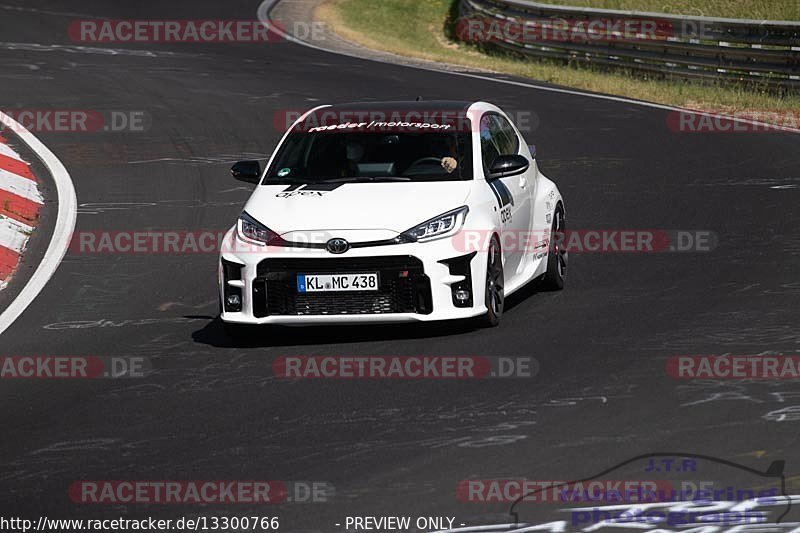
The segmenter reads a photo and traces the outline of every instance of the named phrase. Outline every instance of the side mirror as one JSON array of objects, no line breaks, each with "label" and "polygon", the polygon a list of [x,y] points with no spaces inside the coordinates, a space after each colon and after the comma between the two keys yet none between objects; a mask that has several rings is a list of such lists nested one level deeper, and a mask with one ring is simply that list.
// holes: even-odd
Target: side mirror
[{"label": "side mirror", "polygon": [[521,155],[501,155],[495,159],[489,171],[488,179],[494,179],[518,175],[524,173],[530,167],[530,163],[527,158]]},{"label": "side mirror", "polygon": [[234,178],[240,181],[257,184],[261,174],[261,169],[259,161],[241,161],[234,164],[231,168],[231,173]]}]

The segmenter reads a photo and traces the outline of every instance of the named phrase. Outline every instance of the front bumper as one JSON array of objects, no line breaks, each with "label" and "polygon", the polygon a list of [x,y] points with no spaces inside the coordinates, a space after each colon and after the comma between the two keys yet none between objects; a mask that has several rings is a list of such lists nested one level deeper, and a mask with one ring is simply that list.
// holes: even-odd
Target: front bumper
[{"label": "front bumper", "polygon": [[[397,244],[353,249],[337,256],[321,249],[270,247],[241,243],[233,229],[226,234],[218,270],[220,299],[223,303],[221,317],[224,322],[246,324],[271,324],[392,323],[463,319],[485,314],[484,287],[486,264],[485,253],[467,254],[457,246],[451,237],[426,243]],[[363,273],[379,272],[379,286],[378,292],[298,293],[296,287],[297,273],[316,274],[345,272]],[[232,310],[224,303],[231,292],[240,295],[241,310]],[[469,289],[471,298],[467,303],[454,299],[454,289]]]}]

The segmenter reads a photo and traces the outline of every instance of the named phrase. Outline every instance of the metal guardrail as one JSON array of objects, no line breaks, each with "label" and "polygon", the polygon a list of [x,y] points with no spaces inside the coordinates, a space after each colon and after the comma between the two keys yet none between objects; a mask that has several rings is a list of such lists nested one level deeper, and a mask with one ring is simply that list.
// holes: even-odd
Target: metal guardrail
[{"label": "metal guardrail", "polygon": [[578,62],[613,69],[626,69],[673,77],[718,81],[745,82],[768,87],[800,90],[800,22],[727,19],[586,8],[545,4],[524,0],[460,0],[460,17],[456,25],[456,32],[461,40],[492,44],[530,56]]}]

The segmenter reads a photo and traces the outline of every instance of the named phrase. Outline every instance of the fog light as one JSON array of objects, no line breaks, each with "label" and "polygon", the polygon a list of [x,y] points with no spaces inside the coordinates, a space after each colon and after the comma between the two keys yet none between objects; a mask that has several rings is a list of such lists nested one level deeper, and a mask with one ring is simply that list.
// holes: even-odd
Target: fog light
[{"label": "fog light", "polygon": [[455,298],[460,302],[465,302],[469,300],[470,298],[470,292],[466,290],[456,290],[454,294]]},{"label": "fog light", "polygon": [[237,311],[241,309],[241,299],[240,295],[236,294],[232,294],[227,296],[226,303],[228,308],[233,311]]}]

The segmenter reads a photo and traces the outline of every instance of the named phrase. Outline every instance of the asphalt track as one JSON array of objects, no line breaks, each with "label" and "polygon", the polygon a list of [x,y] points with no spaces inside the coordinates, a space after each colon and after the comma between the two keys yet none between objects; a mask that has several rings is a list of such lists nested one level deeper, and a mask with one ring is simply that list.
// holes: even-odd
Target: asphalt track
[{"label": "asphalt track", "polygon": [[[287,43],[95,45],[99,48],[149,50],[147,55],[79,48],[66,35],[69,22],[82,18],[149,19],[253,19],[258,5],[252,1],[176,1],[146,4],[103,0],[4,0],[0,7],[0,100],[5,108],[43,108],[144,110],[153,120],[148,132],[37,134],[71,172],[78,198],[77,230],[223,230],[233,222],[248,195],[248,188],[231,180],[227,168],[235,159],[269,156],[281,133],[273,126],[274,113],[329,102],[416,97],[492,101],[509,111],[534,112],[539,125],[527,136],[538,148],[540,168],[560,185],[572,229],[696,229],[716,232],[720,246],[708,253],[572,254],[567,291],[556,293],[527,292],[513,300],[499,329],[474,331],[459,325],[275,330],[236,346],[216,321],[215,254],[98,255],[69,253],[42,293],[0,339],[3,355],[146,356],[154,371],[144,379],[77,381],[4,380],[1,384],[0,508],[4,515],[67,517],[277,514],[287,530],[337,531],[345,515],[452,515],[468,525],[501,520],[508,505],[464,504],[454,496],[458,480],[473,478],[577,479],[642,453],[671,449],[711,455],[765,469],[771,460],[785,459],[789,476],[800,471],[797,421],[774,412],[800,405],[795,382],[678,382],[665,375],[665,361],[675,354],[797,354],[800,136],[787,133],[674,133],[666,127],[668,111],[572,95],[558,94],[345,57]],[[66,495],[71,482],[90,479],[164,480],[213,479],[320,480],[336,486],[336,496],[326,504],[218,507],[74,505]],[[302,354],[535,356],[541,367],[536,379],[467,381],[281,381],[272,376],[271,363],[279,356]],[[528,505],[525,519],[549,512]]]}]

